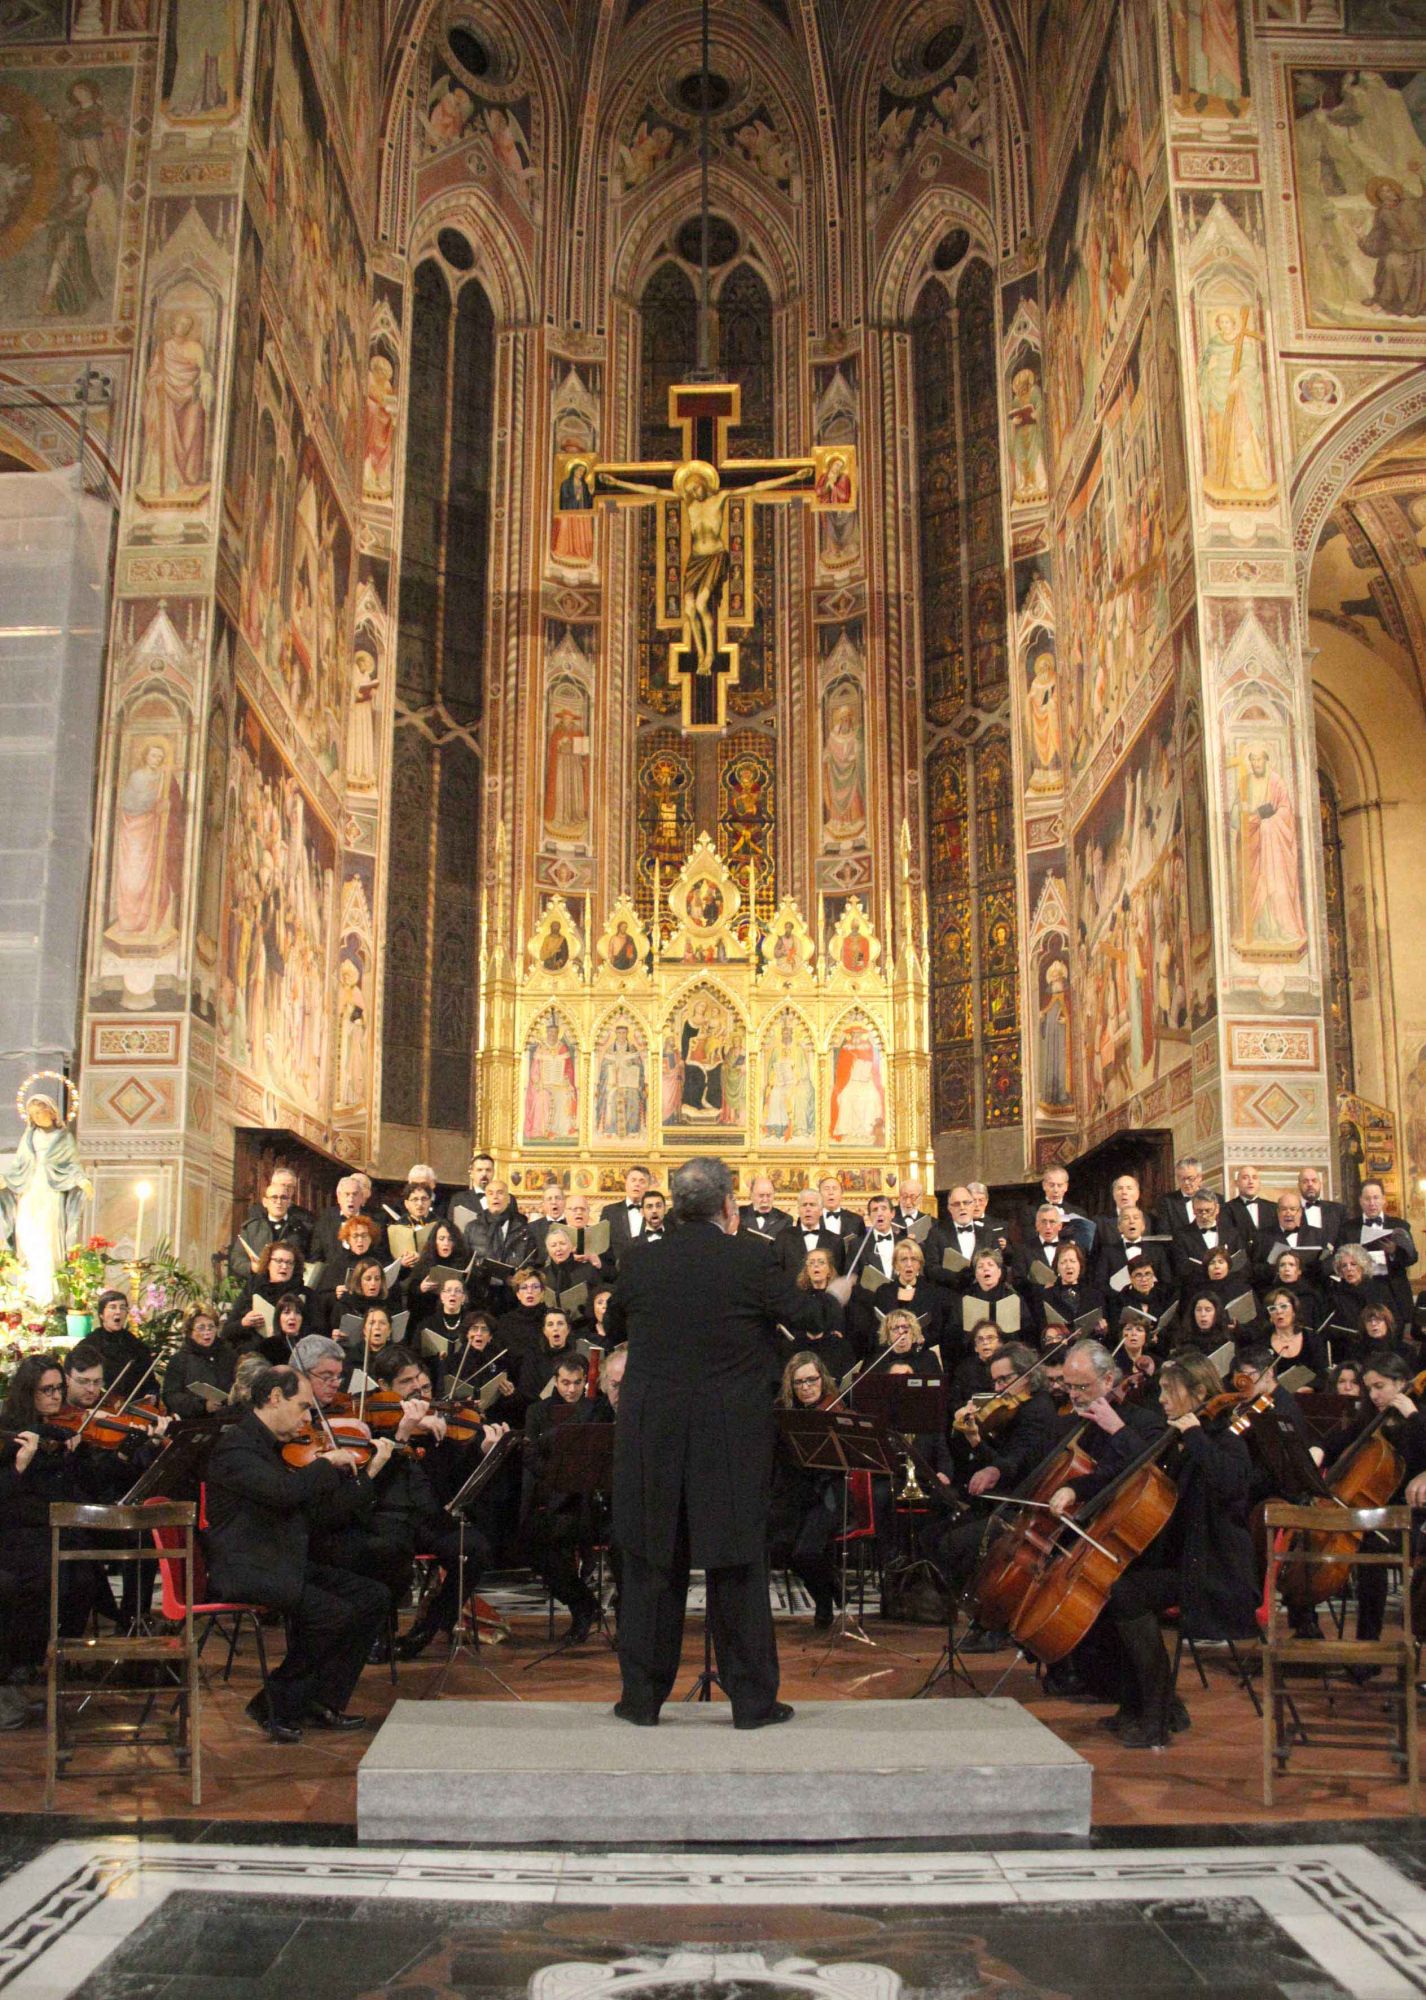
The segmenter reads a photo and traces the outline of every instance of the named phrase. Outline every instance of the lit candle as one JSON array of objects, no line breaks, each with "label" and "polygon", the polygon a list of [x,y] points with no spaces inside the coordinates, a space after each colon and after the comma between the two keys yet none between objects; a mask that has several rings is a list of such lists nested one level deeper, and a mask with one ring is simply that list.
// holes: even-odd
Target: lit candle
[{"label": "lit candle", "polygon": [[138,1206],[134,1242],[134,1259],[137,1263],[141,1258],[142,1236],[145,1208],[154,1191],[151,1183],[145,1180],[136,1184],[135,1190],[138,1200]]}]

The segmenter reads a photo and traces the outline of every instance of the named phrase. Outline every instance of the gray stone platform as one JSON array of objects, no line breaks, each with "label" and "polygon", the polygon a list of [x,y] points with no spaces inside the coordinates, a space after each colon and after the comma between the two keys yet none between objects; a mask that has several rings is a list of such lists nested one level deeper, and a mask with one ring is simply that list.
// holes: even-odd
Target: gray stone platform
[{"label": "gray stone platform", "polygon": [[819,1841],[977,1837],[988,1841],[1089,1834],[1092,1766],[1013,1700],[966,1698],[925,1701],[800,1702],[793,1722],[762,1731],[735,1732],[727,1704],[666,1706],[657,1729],[639,1729],[616,1721],[605,1705],[579,1702],[397,1701],[358,1769],[358,1838],[374,1843],[473,1842],[482,1844]]}]

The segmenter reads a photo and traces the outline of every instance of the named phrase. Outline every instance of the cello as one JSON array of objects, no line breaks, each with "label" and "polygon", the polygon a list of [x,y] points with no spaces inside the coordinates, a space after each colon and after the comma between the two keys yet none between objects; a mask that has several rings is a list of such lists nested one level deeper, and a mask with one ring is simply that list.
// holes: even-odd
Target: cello
[{"label": "cello", "polygon": [[[1387,1505],[1404,1478],[1405,1464],[1383,1431],[1388,1418],[1394,1414],[1394,1405],[1377,1412],[1356,1440],[1342,1453],[1326,1476],[1327,1499],[1320,1503],[1324,1515],[1332,1508],[1371,1509]],[[1325,1529],[1307,1532],[1306,1541],[1317,1552],[1318,1560],[1285,1565],[1281,1577],[1284,1602],[1293,1610],[1311,1609],[1345,1590],[1351,1574],[1348,1558],[1357,1552],[1361,1535]],[[1400,1385],[1400,1393],[1415,1399],[1426,1393],[1426,1370]]]},{"label": "cello", "polygon": [[1066,1438],[1060,1440],[1009,1499],[1021,1499],[1035,1504],[1022,1510],[999,1507],[990,1518],[982,1544],[982,1559],[967,1591],[978,1622],[989,1631],[1008,1630],[1037,1574],[1037,1552],[1030,1539],[1039,1508],[1065,1483],[1092,1470],[1092,1462],[1078,1444],[1086,1425],[1080,1422]]},{"label": "cello", "polygon": [[1032,1580],[1009,1627],[1016,1644],[1048,1666],[1064,1658],[1086,1636],[1104,1608],[1113,1585],[1165,1527],[1177,1502],[1177,1486],[1162,1462],[1180,1440],[1172,1428],[1154,1441],[1072,1520],[1060,1517],[1047,1527],[1031,1526],[1027,1537],[1032,1553]]}]

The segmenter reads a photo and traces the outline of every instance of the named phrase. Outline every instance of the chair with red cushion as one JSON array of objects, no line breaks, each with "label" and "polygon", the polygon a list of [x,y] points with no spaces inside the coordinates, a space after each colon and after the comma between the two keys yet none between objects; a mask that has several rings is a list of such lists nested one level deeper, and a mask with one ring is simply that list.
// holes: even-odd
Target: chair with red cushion
[{"label": "chair with red cushion", "polygon": [[873,1495],[873,1474],[866,1469],[847,1473],[847,1507],[845,1528],[834,1537],[834,1546],[845,1553],[854,1549],[857,1565],[858,1617],[863,1616],[865,1605],[866,1555],[875,1552],[876,1528]]},{"label": "chair with red cushion", "polygon": [[[194,1542],[192,1618],[205,1621],[197,1645],[199,1656],[215,1626],[229,1644],[222,1677],[228,1683],[244,1620],[251,1618],[263,1690],[267,1688],[269,1672],[261,1620],[269,1608],[255,1603],[209,1599],[205,1560],[200,1544]],[[184,1619],[186,1595],[183,1585],[182,1566],[172,1553],[183,1546],[181,1531],[157,1528],[151,1531],[158,1552],[161,1590],[161,1616],[172,1623]],[[200,1523],[206,1521],[206,1493],[200,1499]],[[157,1506],[170,1504],[159,1496],[151,1496],[146,1505]]]}]

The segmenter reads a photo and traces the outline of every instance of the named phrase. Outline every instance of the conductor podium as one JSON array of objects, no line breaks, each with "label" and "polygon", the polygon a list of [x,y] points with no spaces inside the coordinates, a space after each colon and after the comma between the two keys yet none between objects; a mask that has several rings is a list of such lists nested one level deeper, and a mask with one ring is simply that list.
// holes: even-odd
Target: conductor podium
[{"label": "conductor podium", "polygon": [[[361,1842],[502,1845],[687,1841],[747,1844],[872,1839],[969,1839],[1001,1845],[1088,1837],[1092,1767],[1013,1700],[993,1698],[920,1702],[852,1699],[798,1704],[794,1721],[774,1730],[736,1732],[726,1703],[669,1704],[655,1729],[630,1729],[602,1702],[398,1701],[367,1752],[358,1771],[357,1827]],[[491,1771],[518,1774],[511,1782],[490,1782]]]}]

